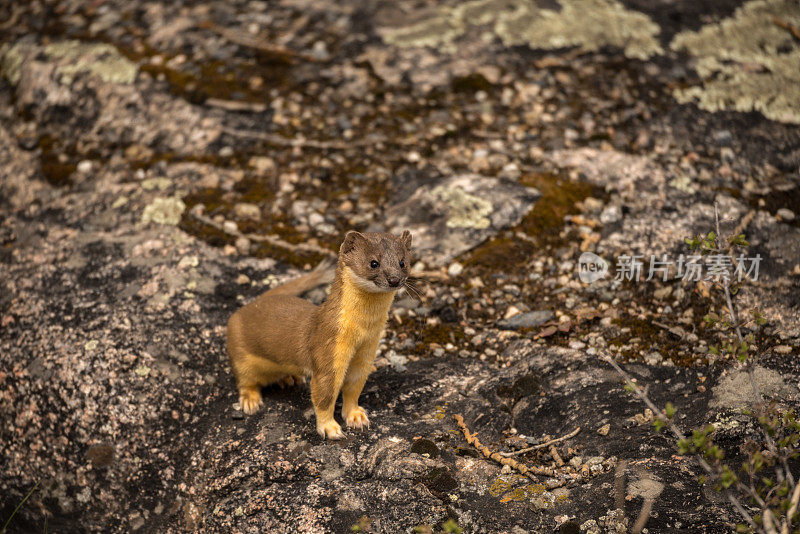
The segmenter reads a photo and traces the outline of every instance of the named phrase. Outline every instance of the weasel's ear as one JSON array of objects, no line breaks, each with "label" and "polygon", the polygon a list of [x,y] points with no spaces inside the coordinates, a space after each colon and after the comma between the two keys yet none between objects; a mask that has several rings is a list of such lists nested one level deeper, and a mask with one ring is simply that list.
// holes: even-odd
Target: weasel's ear
[{"label": "weasel's ear", "polygon": [[403,231],[400,237],[401,240],[404,244],[407,250],[410,250],[412,242],[412,236],[410,232],[411,231],[406,230],[404,231]]},{"label": "weasel's ear", "polygon": [[366,243],[366,237],[359,232],[355,231],[349,231],[345,236],[344,240],[340,248],[340,253],[345,254],[353,250],[359,244]]}]

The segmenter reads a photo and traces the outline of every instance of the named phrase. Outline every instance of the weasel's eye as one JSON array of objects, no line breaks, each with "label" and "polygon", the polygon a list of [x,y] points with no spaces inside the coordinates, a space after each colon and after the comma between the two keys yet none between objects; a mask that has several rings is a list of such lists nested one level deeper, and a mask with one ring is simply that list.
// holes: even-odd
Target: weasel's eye
[{"label": "weasel's eye", "polygon": [[405,263],[402,259],[399,264],[399,265],[401,268],[405,268]]},{"label": "weasel's eye", "polygon": [[380,265],[376,260],[372,260],[370,263],[370,267],[373,269],[377,269]]}]

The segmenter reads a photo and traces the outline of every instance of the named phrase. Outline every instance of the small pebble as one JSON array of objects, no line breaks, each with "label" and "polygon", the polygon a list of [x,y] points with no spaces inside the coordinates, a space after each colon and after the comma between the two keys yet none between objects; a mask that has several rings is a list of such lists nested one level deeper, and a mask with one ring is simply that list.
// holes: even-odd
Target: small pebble
[{"label": "small pebble", "polygon": [[779,208],[776,213],[776,217],[781,221],[786,222],[790,222],[795,219],[795,215],[793,211],[789,209],[785,208]]},{"label": "small pebble", "polygon": [[448,274],[451,276],[458,276],[463,272],[464,268],[462,264],[455,262],[449,266],[448,270]]},{"label": "small pebble", "polygon": [[247,237],[241,236],[236,239],[235,244],[236,249],[238,250],[240,254],[245,255],[250,254],[251,242]]},{"label": "small pebble", "polygon": [[77,166],[77,170],[79,173],[86,174],[90,173],[93,165],[91,160],[83,160],[79,162]]}]

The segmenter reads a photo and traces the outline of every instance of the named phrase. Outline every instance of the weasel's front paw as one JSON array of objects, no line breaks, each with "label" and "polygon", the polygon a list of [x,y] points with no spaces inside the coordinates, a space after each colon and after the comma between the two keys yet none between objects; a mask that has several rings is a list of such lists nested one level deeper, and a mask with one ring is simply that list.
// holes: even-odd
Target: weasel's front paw
[{"label": "weasel's front paw", "polygon": [[345,415],[345,421],[347,426],[351,428],[356,428],[369,427],[370,423],[365,410],[359,406],[358,406]]},{"label": "weasel's front paw", "polygon": [[246,414],[251,415],[257,412],[263,404],[262,397],[259,390],[254,389],[242,389],[240,392],[240,402],[242,411]]},{"label": "weasel's front paw", "polygon": [[332,419],[326,422],[317,424],[317,432],[324,438],[335,440],[342,439],[344,436],[341,427],[335,420]]}]

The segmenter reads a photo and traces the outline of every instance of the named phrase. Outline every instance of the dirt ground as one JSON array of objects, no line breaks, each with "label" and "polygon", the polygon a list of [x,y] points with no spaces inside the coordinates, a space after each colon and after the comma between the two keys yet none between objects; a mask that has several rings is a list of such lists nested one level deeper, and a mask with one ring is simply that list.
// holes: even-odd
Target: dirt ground
[{"label": "dirt ground", "polygon": [[[0,526],[10,518],[7,532],[362,532],[573,533],[628,532],[646,500],[654,501],[646,532],[731,532],[742,519],[722,494],[697,479],[703,473],[695,458],[678,454],[673,436],[653,430],[653,417],[606,360],[618,361],[660,407],[671,401],[684,431],[714,423],[714,441],[735,464],[758,427],[741,409],[751,403],[744,367],[715,349],[730,337],[703,317],[727,310],[713,279],[693,280],[677,268],[691,253],[684,239],[715,230],[715,206],[724,235],[743,233],[750,245],[741,253],[760,260],[735,298],[742,310],[756,309],[766,318],[749,354],[761,392],[779,406],[798,406],[800,384],[800,8],[792,0],[713,1],[569,0],[261,1],[195,2],[38,0],[0,4],[0,416]],[[315,432],[308,387],[265,389],[265,409],[250,417],[241,412],[224,344],[226,320],[240,305],[334,253],[349,230],[412,232],[422,299],[399,293],[362,399],[373,426],[337,442],[323,441]],[[553,472],[526,478],[469,445],[455,415],[493,452],[509,453],[564,438],[513,458]],[[594,281],[582,281],[579,269],[589,251],[607,263],[608,274]],[[641,260],[641,274],[624,270],[625,257]],[[668,262],[667,270],[649,272],[655,260]],[[307,296],[319,304],[326,296],[321,288]]]}]

